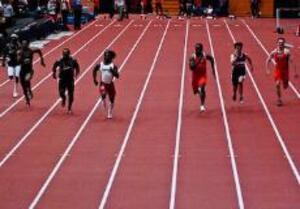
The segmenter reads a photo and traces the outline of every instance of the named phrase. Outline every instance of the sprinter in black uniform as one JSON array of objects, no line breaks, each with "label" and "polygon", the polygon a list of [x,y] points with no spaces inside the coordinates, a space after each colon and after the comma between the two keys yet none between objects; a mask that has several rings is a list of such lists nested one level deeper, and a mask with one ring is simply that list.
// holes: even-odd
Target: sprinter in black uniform
[{"label": "sprinter in black uniform", "polygon": [[66,97],[65,92],[67,89],[68,95],[68,114],[72,114],[72,106],[74,98],[74,83],[75,79],[78,75],[80,70],[79,64],[78,64],[77,60],[72,57],[71,58],[70,51],[68,48],[64,48],[66,49],[63,49],[63,57],[59,60],[55,62],[52,69],[53,73],[53,78],[56,79],[57,77],[57,68],[59,71],[59,94],[62,100],[62,107],[64,107],[66,102]]},{"label": "sprinter in black uniform", "polygon": [[13,83],[13,96],[14,98],[18,96],[17,87],[19,82],[20,68],[20,57],[19,55],[21,46],[17,36],[16,34],[12,34],[10,37],[10,41],[6,46],[4,53],[2,65],[4,67],[7,62],[7,70],[8,76],[11,81],[15,80]]},{"label": "sprinter in black uniform", "polygon": [[31,49],[29,46],[29,41],[27,40],[23,40],[22,43],[22,48],[20,54],[20,62],[21,66],[20,77],[20,81],[23,91],[26,100],[26,104],[30,107],[30,100],[33,98],[33,94],[31,88],[31,80],[33,76],[34,72],[33,67],[33,58],[35,53],[37,53],[40,57],[40,61],[41,65],[45,67],[44,58],[43,60],[43,55],[40,49]]},{"label": "sprinter in black uniform", "polygon": [[246,61],[248,62],[250,66],[250,70],[253,71],[253,67],[252,62],[249,56],[246,54],[242,52],[243,47],[243,43],[237,41],[234,45],[234,52],[231,56],[231,63],[233,67],[232,70],[232,75],[233,95],[233,100],[236,101],[237,94],[237,90],[239,89],[240,99],[240,103],[243,103],[243,84],[246,74]]}]

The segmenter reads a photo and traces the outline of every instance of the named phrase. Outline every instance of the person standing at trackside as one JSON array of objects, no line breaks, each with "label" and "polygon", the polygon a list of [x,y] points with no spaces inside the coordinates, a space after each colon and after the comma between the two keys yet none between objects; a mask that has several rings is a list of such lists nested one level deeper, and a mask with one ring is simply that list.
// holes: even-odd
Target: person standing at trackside
[{"label": "person standing at trackside", "polygon": [[209,61],[211,65],[212,69],[213,76],[215,77],[215,71],[214,58],[210,55],[206,54],[203,50],[203,46],[200,42],[195,45],[195,51],[192,55],[189,61],[189,65],[190,69],[192,72],[192,85],[194,94],[198,94],[199,95],[201,104],[200,105],[200,110],[201,112],[205,111],[206,88],[207,80],[207,61]]},{"label": "person standing at trackside", "polygon": [[13,24],[13,17],[15,13],[15,12],[13,8],[12,3],[10,1],[6,0],[7,1],[3,1],[3,17],[5,18],[6,26],[7,28],[12,26]]},{"label": "person standing at trackside", "polygon": [[140,0],[141,12],[141,17],[142,19],[146,19],[146,9],[148,4],[148,0]]},{"label": "person standing at trackside", "polygon": [[179,19],[183,19],[184,15],[185,17],[186,11],[186,5],[185,4],[186,0],[179,0],[179,8],[178,17]]},{"label": "person standing at trackside", "polygon": [[163,0],[155,0],[155,11],[158,18],[163,18],[163,7],[162,6]]},{"label": "person standing at trackside", "polygon": [[[289,88],[288,87],[289,81],[289,67],[292,63],[293,65],[292,57],[288,48],[286,48],[285,43],[285,39],[281,37],[277,39],[277,48],[271,52],[270,56],[267,58],[266,63],[266,70],[267,74],[270,74],[270,70],[269,65],[272,60],[274,60],[275,64],[274,77],[276,84],[276,88],[277,98],[278,96],[277,105],[281,107],[283,103],[281,98],[282,96],[281,90],[281,86],[285,89]],[[298,78],[297,70],[296,69],[296,65],[294,65],[294,71],[295,78]]]},{"label": "person standing at trackside", "polygon": [[260,4],[260,0],[251,0],[251,10],[252,18],[258,18],[260,14],[260,8],[259,10]]},{"label": "person standing at trackside", "polygon": [[[110,102],[108,106],[107,113],[107,118],[110,119],[112,118],[112,112],[114,105],[116,92],[115,87],[113,82],[114,78],[119,78],[119,74],[117,66],[113,63],[113,61],[116,57],[116,53],[115,52],[110,50],[106,50],[104,54],[104,59],[101,63],[96,65],[93,71],[93,77],[94,83],[97,87],[99,84],[99,90],[102,98],[102,102],[105,110],[106,108],[106,97],[108,96]],[[101,74],[100,85],[97,78],[97,72],[100,71]]]},{"label": "person standing at trackside", "polygon": [[233,98],[232,96],[233,101],[236,101],[237,97],[237,92],[239,89],[239,93],[240,97],[239,100],[241,104],[244,102],[243,91],[243,83],[245,79],[246,75],[246,62],[248,62],[250,66],[250,70],[253,71],[253,68],[252,61],[249,56],[242,51],[243,49],[243,43],[241,42],[237,42],[235,43],[234,44],[234,53],[232,53],[230,58],[232,66],[232,76],[231,74],[233,89]]},{"label": "person standing at trackside", "polygon": [[12,81],[14,80],[13,85],[13,96],[14,98],[18,97],[18,90],[17,92],[18,87],[20,71],[21,70],[20,63],[20,53],[21,45],[18,39],[18,35],[14,34],[13,33],[10,37],[10,41],[6,46],[3,57],[2,64],[3,68],[4,67],[6,62],[7,64],[7,70],[9,79]]},{"label": "person standing at trackside", "polygon": [[53,78],[57,80],[57,70],[59,71],[58,75],[59,79],[58,83],[59,87],[59,94],[61,98],[61,103],[62,107],[65,107],[66,101],[66,97],[65,93],[67,90],[68,94],[68,114],[72,114],[72,106],[74,99],[75,80],[80,72],[80,68],[78,63],[77,60],[72,57],[69,48],[64,48],[62,54],[62,58],[54,63],[52,70],[53,72]]},{"label": "person standing at trackside", "polygon": [[64,30],[68,30],[67,19],[69,13],[70,7],[69,9],[69,4],[68,0],[61,0],[61,13],[63,26]]},{"label": "person standing at trackside", "polygon": [[186,12],[187,18],[190,18],[192,16],[193,12],[193,7],[194,1],[192,0],[185,0],[186,6]]},{"label": "person standing at trackside", "polygon": [[129,19],[129,14],[131,7],[131,0],[125,0],[125,4],[124,17],[127,19]]},{"label": "person standing at trackside", "polygon": [[44,58],[43,60],[43,55],[40,49],[31,49],[29,46],[29,41],[27,40],[22,40],[22,48],[20,54],[21,71],[20,72],[20,81],[23,91],[25,97],[26,103],[27,106],[30,107],[30,101],[33,97],[33,94],[31,88],[31,80],[33,76],[34,72],[33,67],[33,58],[35,53],[39,55],[40,59],[40,62],[43,67],[45,67]]},{"label": "person standing at trackside", "polygon": [[72,6],[74,17],[74,29],[76,30],[80,30],[81,28],[81,23],[82,9],[82,5],[81,0],[72,0]]},{"label": "person standing at trackside", "polygon": [[109,18],[113,19],[112,18],[114,17],[115,10],[114,6],[115,8],[115,0],[108,0],[108,10]]},{"label": "person standing at trackside", "polygon": [[93,10],[94,14],[95,17],[99,15],[100,11],[100,0],[93,0],[94,8],[94,12]]},{"label": "person standing at trackside", "polygon": [[121,21],[123,20],[125,13],[124,15],[126,8],[125,0],[115,0],[115,8],[119,15],[119,16],[118,20]]}]

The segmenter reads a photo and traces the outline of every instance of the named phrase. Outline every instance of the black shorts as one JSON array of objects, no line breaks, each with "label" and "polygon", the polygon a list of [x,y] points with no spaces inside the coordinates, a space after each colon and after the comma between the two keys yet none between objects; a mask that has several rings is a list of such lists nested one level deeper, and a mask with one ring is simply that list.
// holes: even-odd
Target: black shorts
[{"label": "black shorts", "polygon": [[59,82],[59,90],[62,94],[63,93],[67,90],[69,93],[73,93],[75,88],[74,80],[68,80],[60,79]]},{"label": "black shorts", "polygon": [[235,86],[239,84],[245,77],[246,75],[246,71],[245,67],[235,67],[232,71],[232,84]]},{"label": "black shorts", "polygon": [[26,67],[21,66],[20,77],[21,82],[22,80],[25,81],[30,81],[32,79],[34,72],[32,68]]}]

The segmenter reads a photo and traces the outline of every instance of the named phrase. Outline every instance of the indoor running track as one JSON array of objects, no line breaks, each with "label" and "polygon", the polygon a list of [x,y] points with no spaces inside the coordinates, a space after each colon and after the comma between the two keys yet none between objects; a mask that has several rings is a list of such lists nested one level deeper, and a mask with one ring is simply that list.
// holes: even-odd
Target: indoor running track
[{"label": "indoor running track", "polygon": [[[154,19],[142,20],[135,18],[121,22],[97,19],[69,38],[52,43],[44,49],[45,56],[46,68],[40,66],[38,61],[35,65],[34,98],[31,110],[27,110],[23,99],[12,100],[11,95],[11,84],[7,83],[0,87],[0,209],[36,208],[63,209],[111,208],[116,209],[176,209],[298,209],[300,204],[299,176],[300,158],[300,108],[299,101],[300,81],[291,77],[291,87],[284,92],[284,107],[276,107],[273,77],[265,74],[265,60],[268,54],[275,46],[277,35],[270,29],[274,27],[274,20],[228,19],[208,20],[160,20]],[[106,119],[97,90],[92,81],[92,68],[102,57],[105,48],[111,48],[117,52],[116,64],[120,67],[121,78],[116,81],[117,97],[113,120]],[[76,82],[76,94],[73,115],[68,115],[60,106],[60,101],[57,97],[57,82],[51,78],[51,66],[65,47],[69,47],[81,65],[81,72]],[[209,66],[208,71],[209,79],[207,89],[207,111],[200,114],[198,98],[191,93],[191,74],[188,68],[188,60],[196,42],[202,42],[206,52],[215,56],[217,75],[214,79]],[[245,84],[245,104],[232,101],[230,74],[231,68],[229,59],[234,41],[243,41],[245,50],[254,61],[254,72],[249,72]],[[293,53],[299,54],[300,41],[291,34],[286,34],[287,41],[294,45]],[[6,82],[5,74],[3,70],[0,75],[0,82]]]}]

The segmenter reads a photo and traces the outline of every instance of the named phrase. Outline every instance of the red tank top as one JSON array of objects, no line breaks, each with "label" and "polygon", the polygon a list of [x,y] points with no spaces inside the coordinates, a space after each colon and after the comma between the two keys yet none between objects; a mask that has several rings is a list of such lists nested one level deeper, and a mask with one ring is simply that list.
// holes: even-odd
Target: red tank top
[{"label": "red tank top", "polygon": [[195,59],[196,68],[195,66],[194,74],[199,75],[205,75],[206,73],[206,59],[204,54],[203,57],[200,58],[198,57],[193,58]]},{"label": "red tank top", "polygon": [[282,53],[277,52],[274,54],[274,58],[276,65],[276,69],[282,71],[288,70],[289,66],[289,53],[285,52],[280,52]]}]

